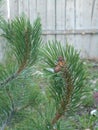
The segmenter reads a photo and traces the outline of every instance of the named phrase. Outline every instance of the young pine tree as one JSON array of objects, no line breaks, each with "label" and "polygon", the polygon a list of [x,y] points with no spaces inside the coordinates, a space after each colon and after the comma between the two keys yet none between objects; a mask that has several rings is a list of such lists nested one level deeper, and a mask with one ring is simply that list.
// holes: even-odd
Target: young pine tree
[{"label": "young pine tree", "polygon": [[42,58],[41,62],[43,63],[45,72],[44,82],[48,79],[48,90],[46,93],[44,90],[44,97],[42,103],[40,102],[41,95],[32,79],[33,79],[32,75],[37,58],[39,54],[39,49],[41,42],[41,26],[39,17],[32,26],[29,20],[24,17],[20,17],[8,22],[2,19],[0,23],[0,27],[3,32],[1,36],[5,38],[7,43],[6,44],[6,61],[0,64],[0,129],[3,130],[60,130],[64,130],[67,128],[64,125],[66,121],[63,117],[74,111],[76,107],[79,107],[81,98],[85,89],[85,82],[86,72],[83,63],[80,58],[78,52],[71,46],[67,44],[66,47],[59,42],[49,42],[43,46],[43,48],[40,54]]},{"label": "young pine tree", "polygon": [[27,118],[28,120],[31,110],[29,109],[34,109],[35,106],[39,103],[39,99],[38,98],[39,93],[40,92],[36,91],[35,86],[32,80],[33,66],[36,63],[39,51],[39,49],[41,42],[41,25],[40,20],[41,19],[37,18],[32,26],[28,18],[22,17],[18,17],[13,20],[8,22],[9,21],[4,20],[4,19],[0,21],[0,27],[2,30],[1,38],[2,37],[6,39],[6,61],[0,64],[0,129],[2,130],[9,129],[7,130],[16,129],[24,129],[25,126],[19,126],[16,124],[26,124],[22,122]]}]

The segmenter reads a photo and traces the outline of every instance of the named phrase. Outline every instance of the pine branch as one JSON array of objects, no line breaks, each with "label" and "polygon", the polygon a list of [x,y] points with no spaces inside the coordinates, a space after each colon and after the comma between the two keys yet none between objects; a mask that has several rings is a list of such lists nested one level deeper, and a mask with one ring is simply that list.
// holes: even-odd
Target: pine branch
[{"label": "pine branch", "polygon": [[6,91],[10,100],[12,108],[11,107],[11,111],[6,120],[3,124],[1,128],[1,130],[5,130],[8,125],[9,125],[13,118],[16,112],[16,111],[13,98],[9,90],[9,88],[6,88]]},{"label": "pine branch", "polygon": [[79,56],[79,53],[71,46],[67,44],[68,45],[64,46],[59,42],[55,41],[57,42],[50,42],[46,44],[42,52],[42,53],[44,57],[45,65],[44,63],[44,68],[49,68],[52,69],[54,68],[54,71],[50,71],[46,69],[45,69],[48,77],[49,75],[49,80],[51,85],[50,88],[50,92],[55,102],[56,106],[56,113],[53,119],[50,121],[52,126],[54,126],[55,123],[56,125],[58,121],[65,113],[66,112],[71,111],[70,107],[74,108],[72,109],[74,110],[79,102],[79,100],[81,97],[83,93],[84,82],[86,77],[86,71],[84,70],[84,66]]},{"label": "pine branch", "polygon": [[[41,25],[40,20],[38,17],[35,21],[32,27],[29,20],[25,17],[18,17],[13,20],[9,21],[5,21],[4,19],[0,21],[0,29],[2,29],[2,33],[4,34],[0,35],[5,38],[7,40],[8,44],[8,48],[9,46],[10,50],[8,50],[8,53],[12,52],[11,53],[10,58],[7,58],[10,60],[7,60],[5,67],[1,67],[2,73],[1,71],[0,78],[0,89],[3,88],[2,90],[4,93],[6,89],[7,97],[5,94],[5,99],[8,98],[7,106],[8,108],[1,107],[0,110],[3,108],[4,110],[3,109],[1,113],[3,116],[3,121],[2,119],[3,124],[2,125],[1,130],[5,130],[8,126],[9,128],[9,124],[14,123],[17,121],[19,111],[24,112],[23,110],[29,107],[32,103],[32,102],[36,100],[37,96],[37,94],[30,91],[31,89],[23,87],[20,87],[24,84],[23,80],[25,80],[25,76],[26,74],[26,78],[30,81],[31,75],[31,71],[27,71],[30,67],[34,65],[37,59],[37,58],[39,51],[40,44],[42,43],[41,40]],[[16,63],[12,63],[10,63],[11,61]],[[20,92],[20,90],[23,90],[23,92]],[[19,81],[19,85],[18,83],[15,83]],[[10,91],[9,87],[10,89],[11,87],[11,93]],[[20,99],[21,101],[17,100]],[[27,83],[30,84],[30,83],[31,82]],[[29,99],[33,98],[32,99],[32,100]],[[20,94],[22,93],[23,95]],[[20,78],[21,76],[21,80]]]},{"label": "pine branch", "polygon": [[16,110],[12,110],[8,117],[1,127],[1,130],[5,130],[6,128],[9,124],[13,118],[16,112],[14,111]]},{"label": "pine branch", "polygon": [[18,71],[15,71],[17,72],[11,75],[11,76],[6,79],[4,79],[6,80],[0,83],[0,88],[1,88],[5,86],[10,82],[17,78],[18,75],[19,77],[19,75],[26,67],[26,61],[24,59],[24,63],[19,67]]},{"label": "pine branch", "polygon": [[8,41],[9,45],[13,52],[14,57],[18,64],[18,70],[15,70],[14,74],[13,74],[6,79],[2,82],[0,83],[0,87],[4,87],[5,86],[13,80],[17,78],[19,75],[25,68],[30,66],[34,64],[37,59],[38,54],[39,50],[38,50],[41,43],[41,25],[40,20],[38,17],[35,22],[33,26],[31,25],[29,19],[27,19],[24,17],[17,17],[17,18],[13,20],[8,22],[3,19],[0,23],[0,28],[1,28],[3,32],[2,36]]},{"label": "pine branch", "polygon": [[61,72],[61,69],[63,71],[62,74],[63,72],[62,78],[64,78],[66,84],[66,88],[65,89],[66,93],[63,98],[60,104],[60,108],[58,108],[58,109],[55,116],[52,121],[52,125],[55,125],[53,124],[57,123],[58,120],[63,116],[65,112],[67,112],[68,109],[70,104],[73,91],[74,86],[73,85],[73,81],[69,72],[66,64],[65,63],[63,67],[65,68],[60,68],[63,66],[59,67]]},{"label": "pine branch", "polygon": [[[14,105],[13,103],[13,108],[11,112],[6,120],[3,124],[1,128],[1,130],[5,130],[5,129],[10,123],[14,117],[14,115],[18,112],[27,108],[31,105],[31,102],[29,102],[29,103],[19,109],[18,108],[16,109],[15,110]],[[12,99],[11,98],[11,100],[12,100]]]},{"label": "pine branch", "polygon": [[27,105],[20,107],[22,108],[17,109],[17,111],[20,111],[25,109],[29,107],[30,105],[31,107],[31,104],[35,101],[31,100],[27,103],[29,104],[25,104]]},{"label": "pine branch", "polygon": [[9,77],[6,79],[5,80],[5,81],[0,83],[0,88],[7,85],[8,83],[15,79],[18,75],[19,74],[15,73],[13,74]]}]

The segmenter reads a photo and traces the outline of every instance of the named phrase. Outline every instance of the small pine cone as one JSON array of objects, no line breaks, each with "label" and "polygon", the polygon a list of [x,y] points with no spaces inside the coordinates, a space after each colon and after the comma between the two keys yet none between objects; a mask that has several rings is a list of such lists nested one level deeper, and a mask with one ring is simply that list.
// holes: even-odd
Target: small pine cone
[{"label": "small pine cone", "polygon": [[56,66],[54,69],[54,73],[55,71],[56,73],[60,71],[61,71],[61,67],[60,66]]}]

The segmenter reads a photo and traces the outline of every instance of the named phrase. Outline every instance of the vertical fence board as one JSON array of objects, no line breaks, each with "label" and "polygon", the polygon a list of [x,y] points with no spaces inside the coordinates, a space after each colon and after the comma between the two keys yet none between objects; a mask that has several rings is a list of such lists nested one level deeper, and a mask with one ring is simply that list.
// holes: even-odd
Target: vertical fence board
[{"label": "vertical fence board", "polygon": [[[37,11],[37,15],[40,16],[42,25],[42,29],[45,30],[47,29],[47,0],[37,0],[37,8],[38,6]],[[47,40],[47,36],[45,36],[47,35],[43,36],[43,41],[46,42]]]},{"label": "vertical fence board", "polygon": [[[55,0],[50,1],[52,0],[47,0],[47,30],[55,30]],[[47,40],[54,40],[55,38],[55,36],[53,35],[47,35]]]},{"label": "vertical fence board", "polygon": [[29,10],[31,12],[29,12],[31,24],[32,22],[32,25],[37,16],[37,4],[36,0],[29,0]]},{"label": "vertical fence board", "polygon": [[25,0],[19,0],[18,4],[19,8],[18,12],[20,16],[21,14],[22,16],[23,10],[23,3],[24,5],[23,1]]},{"label": "vertical fence board", "polygon": [[45,11],[47,11],[46,7],[47,9],[46,0],[37,0],[37,8],[38,6],[37,11],[38,15],[41,17],[42,27],[43,25],[43,30],[46,30],[47,25],[46,24],[46,16],[47,12]]},{"label": "vertical fence board", "polygon": [[47,0],[47,30],[55,30],[55,0],[50,1],[52,0]]},{"label": "vertical fence board", "polygon": [[[97,35],[93,35],[91,38],[90,47],[89,51],[90,49],[90,56],[88,57],[98,59],[98,33]],[[93,9],[92,20],[92,27],[96,29],[98,29],[98,0],[95,0],[95,3],[93,4],[95,4]],[[94,3],[94,0],[93,1]]]},{"label": "vertical fence board", "polygon": [[75,41],[74,35],[66,35],[66,42],[70,44],[71,45],[75,46],[75,42],[74,39]]},{"label": "vertical fence board", "polygon": [[81,46],[82,44],[81,48],[82,50],[81,51],[83,59],[84,58],[89,58],[90,57],[90,53],[91,49],[90,46],[92,43],[91,44],[92,39],[92,36],[90,35],[83,35],[80,40],[83,39],[83,42],[81,42]]},{"label": "vertical fence board", "polygon": [[65,17],[65,12],[66,14],[65,9],[65,0],[57,0],[56,5],[56,16],[57,14],[56,21],[56,29],[59,30],[64,30],[65,28],[65,20],[66,22]]},{"label": "vertical fence board", "polygon": [[97,28],[98,30],[98,0],[95,0],[95,3],[93,11],[92,20],[92,27],[96,29]]},{"label": "vertical fence board", "polygon": [[63,35],[57,35],[56,40],[61,42],[62,44],[66,44],[65,36]]},{"label": "vertical fence board", "polygon": [[67,31],[69,29],[74,29],[74,0],[66,0],[66,27]]},{"label": "vertical fence board", "polygon": [[29,17],[29,0],[23,0],[23,11],[26,16]]},{"label": "vertical fence board", "polygon": [[[66,0],[66,30],[74,30],[75,28],[75,0]],[[66,39],[68,43],[73,45],[76,46],[75,37],[75,35],[68,35],[67,34]]]},{"label": "vertical fence board", "polygon": [[91,40],[90,49],[89,58],[96,59],[98,59],[98,35],[93,35]]},{"label": "vertical fence board", "polygon": [[14,19],[15,17],[19,15],[18,10],[18,1],[16,0],[9,0],[10,10],[10,19]]},{"label": "vertical fence board", "polygon": [[[88,16],[86,16],[86,9],[88,11],[91,7],[91,1],[93,0],[86,0],[88,1],[82,0],[76,0],[76,29],[82,29],[86,28],[84,29],[88,28],[88,30],[91,25],[91,9],[88,13]],[[76,35],[75,40],[75,46],[78,50],[82,51],[81,52],[82,57],[86,57],[89,56],[87,49],[89,48],[89,43],[90,45],[89,40],[90,42],[89,38],[91,38],[87,35],[86,34],[86,38],[85,40],[85,35]],[[85,48],[84,46],[85,44]]]},{"label": "vertical fence board", "polygon": [[91,16],[92,4],[93,0],[76,0],[76,18],[77,16],[76,23],[76,28],[79,29],[85,29],[83,28],[87,29],[90,29],[91,27]]},{"label": "vertical fence board", "polygon": [[[59,0],[61,1],[57,0],[56,5],[56,20],[55,18],[56,22],[55,20],[56,26],[56,30],[65,30],[65,20],[66,22],[65,16],[65,12],[66,14],[65,9],[65,0]],[[61,41],[64,45],[65,41],[65,36],[63,35],[57,35],[57,36],[56,40]]]}]

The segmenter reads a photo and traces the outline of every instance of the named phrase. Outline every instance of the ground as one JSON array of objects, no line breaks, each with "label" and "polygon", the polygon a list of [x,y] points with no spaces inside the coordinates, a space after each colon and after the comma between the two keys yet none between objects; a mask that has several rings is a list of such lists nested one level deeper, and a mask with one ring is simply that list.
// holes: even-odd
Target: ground
[{"label": "ground", "polygon": [[87,92],[81,100],[82,100],[82,106],[78,109],[76,114],[78,115],[74,116],[75,117],[71,119],[74,120],[73,126],[71,126],[78,130],[98,130],[98,101],[96,104],[94,97],[94,92],[98,92],[98,61],[94,60],[95,61],[91,60],[87,60],[83,62],[87,65],[88,74],[88,78],[86,82],[87,82]]}]

